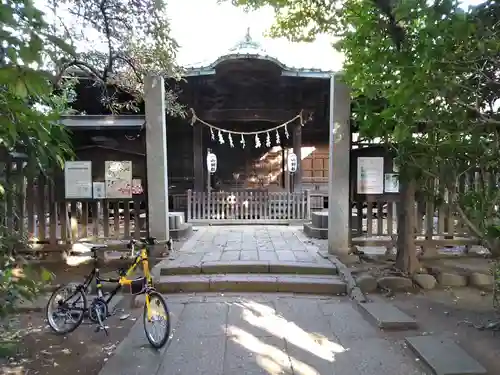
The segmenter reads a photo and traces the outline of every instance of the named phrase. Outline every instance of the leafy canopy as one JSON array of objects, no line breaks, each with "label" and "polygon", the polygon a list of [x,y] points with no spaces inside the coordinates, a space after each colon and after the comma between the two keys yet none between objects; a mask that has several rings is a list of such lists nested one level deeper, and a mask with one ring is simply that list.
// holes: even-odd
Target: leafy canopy
[{"label": "leafy canopy", "polygon": [[[72,72],[80,72],[91,79],[102,88],[101,101],[113,111],[118,112],[123,110],[137,111],[137,104],[144,99],[144,77],[149,73],[155,74],[176,80],[180,79],[180,71],[175,62],[178,45],[170,34],[169,20],[167,16],[166,2],[162,0],[52,0],[51,6],[46,10],[53,22],[53,29],[56,34],[73,45],[75,50],[59,54],[53,59],[58,75],[58,79]],[[183,115],[184,111],[173,88],[166,88],[166,107],[169,114],[173,116]],[[117,92],[114,88],[131,96],[131,100],[124,103],[122,99],[118,100]]]},{"label": "leafy canopy", "polygon": [[[232,4],[254,8],[270,5],[276,12],[276,22],[271,31],[274,36],[283,36],[293,40],[313,40],[320,32],[338,36],[340,40],[335,47],[345,54],[343,76],[352,89],[355,105],[353,116],[362,137],[371,140],[379,138],[397,153],[403,179],[416,178],[419,183],[419,188],[435,198],[437,205],[446,200],[454,203],[459,215],[473,233],[479,236],[491,250],[499,254],[500,222],[500,196],[498,176],[500,169],[500,82],[500,2],[488,0],[476,7],[464,9],[455,0],[343,0],[312,1],[306,0],[234,0]],[[477,182],[469,181],[465,190],[456,188],[471,176]]]}]

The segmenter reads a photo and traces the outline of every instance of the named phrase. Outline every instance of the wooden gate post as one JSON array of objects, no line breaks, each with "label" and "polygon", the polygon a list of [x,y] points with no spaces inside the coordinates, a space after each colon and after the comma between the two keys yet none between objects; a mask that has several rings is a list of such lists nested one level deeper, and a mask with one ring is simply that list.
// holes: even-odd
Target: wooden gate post
[{"label": "wooden gate post", "polygon": [[187,221],[190,222],[188,221],[192,220],[192,190],[190,189],[188,189],[187,194]]}]

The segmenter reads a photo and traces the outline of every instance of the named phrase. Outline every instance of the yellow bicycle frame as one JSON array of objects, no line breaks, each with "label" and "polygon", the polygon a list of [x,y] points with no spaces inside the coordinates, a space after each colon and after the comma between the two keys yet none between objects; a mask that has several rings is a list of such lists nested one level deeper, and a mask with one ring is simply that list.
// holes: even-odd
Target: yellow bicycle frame
[{"label": "yellow bicycle frame", "polygon": [[[143,274],[147,281],[148,285],[152,285],[152,279],[149,268],[149,264],[147,252],[145,248],[140,250],[140,255],[136,259],[134,263],[129,267],[125,275],[119,278],[119,284],[122,286],[131,286],[133,280],[129,278],[130,276],[136,269],[141,262],[143,266]],[[146,292],[145,301],[147,311],[148,319],[149,320],[151,319],[150,304],[149,296]]]}]

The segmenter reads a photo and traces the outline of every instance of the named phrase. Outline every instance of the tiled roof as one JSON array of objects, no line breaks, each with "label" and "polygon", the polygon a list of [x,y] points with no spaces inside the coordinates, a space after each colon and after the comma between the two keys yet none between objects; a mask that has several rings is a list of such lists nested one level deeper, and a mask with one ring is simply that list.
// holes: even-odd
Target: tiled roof
[{"label": "tiled roof", "polygon": [[293,67],[288,66],[283,63],[276,57],[272,56],[263,48],[261,44],[253,39],[250,34],[250,29],[248,28],[245,37],[231,48],[230,48],[228,52],[218,58],[214,61],[195,64],[184,67],[186,76],[207,75],[215,73],[215,68],[219,63],[230,60],[251,59],[266,60],[274,63],[282,69],[284,75],[295,76],[329,76],[332,72],[332,71],[315,68]]}]

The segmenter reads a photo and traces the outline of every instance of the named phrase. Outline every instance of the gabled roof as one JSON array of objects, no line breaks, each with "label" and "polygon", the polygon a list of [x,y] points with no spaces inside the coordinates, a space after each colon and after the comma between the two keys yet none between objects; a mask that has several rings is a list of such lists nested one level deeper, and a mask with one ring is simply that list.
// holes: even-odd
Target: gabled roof
[{"label": "gabled roof", "polygon": [[299,68],[287,66],[276,57],[269,55],[259,42],[252,39],[250,32],[250,28],[247,28],[247,32],[243,39],[237,43],[225,54],[221,56],[211,63],[202,63],[185,67],[185,76],[192,76],[211,75],[215,74],[215,70],[218,65],[223,62],[232,60],[251,59],[263,60],[271,62],[277,65],[282,71],[282,76],[291,76],[317,78],[329,78],[333,72],[314,68]]}]

